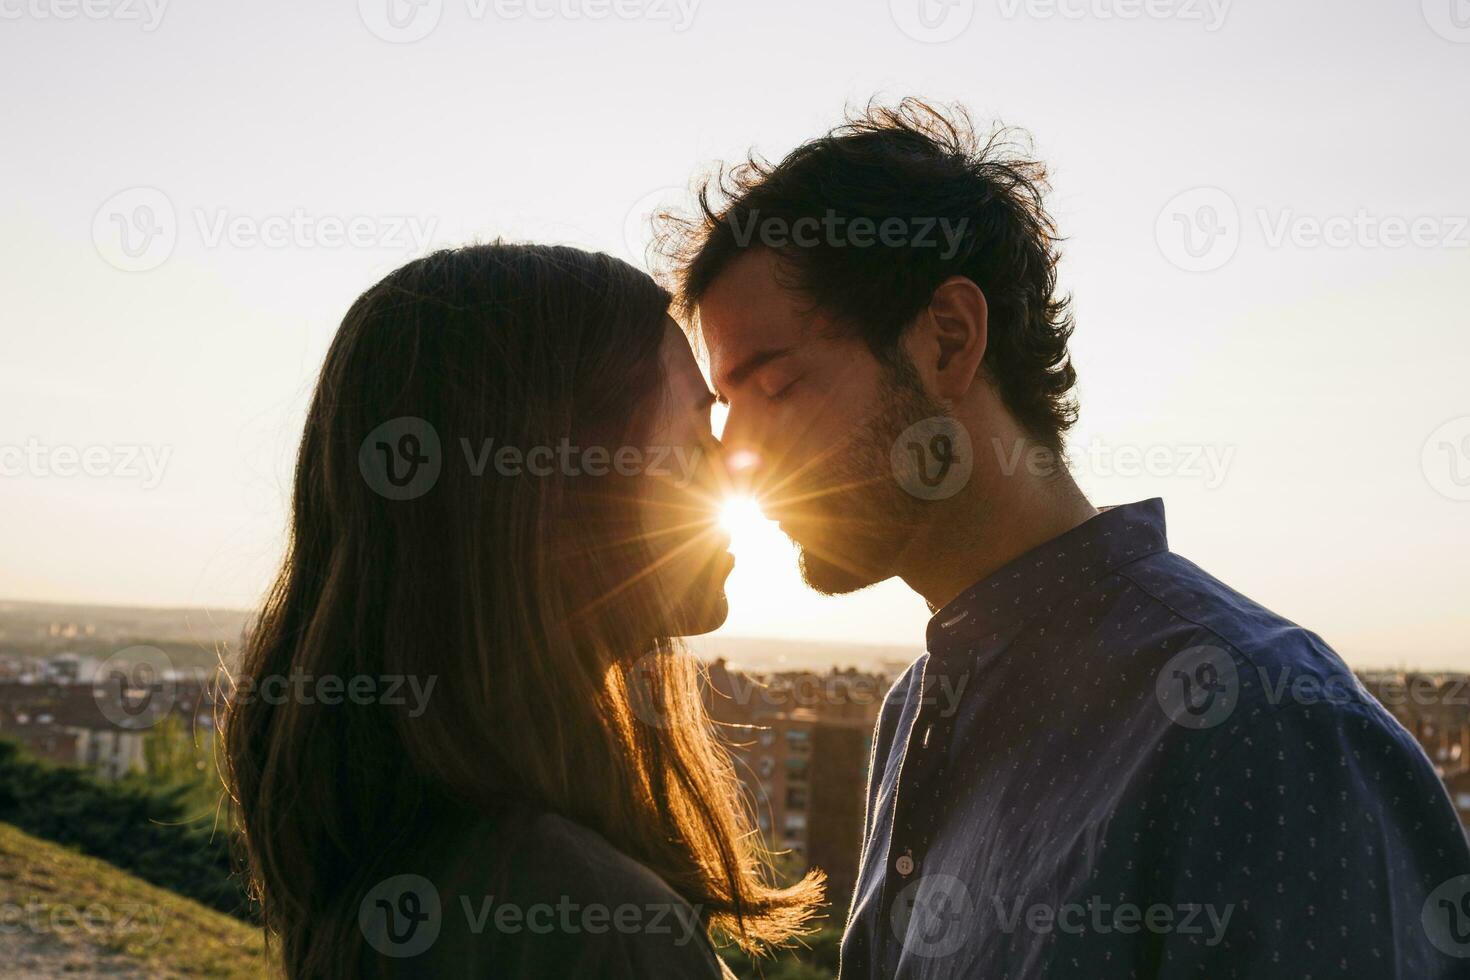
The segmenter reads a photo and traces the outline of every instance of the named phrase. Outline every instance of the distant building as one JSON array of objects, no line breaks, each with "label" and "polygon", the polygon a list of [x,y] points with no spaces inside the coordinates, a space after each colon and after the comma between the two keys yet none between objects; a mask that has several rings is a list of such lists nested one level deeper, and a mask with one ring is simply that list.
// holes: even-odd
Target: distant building
[{"label": "distant building", "polygon": [[[150,728],[131,729],[112,720],[127,715],[116,711],[104,711],[103,706],[124,696],[122,691],[112,691],[90,682],[78,683],[31,679],[24,681],[0,681],[0,735],[17,740],[29,753],[56,763],[87,768],[102,779],[113,780],[145,767],[144,742]],[[180,682],[169,685],[173,700],[168,710],[183,720],[188,730],[201,740],[213,737],[212,702],[208,688],[197,682]]]},{"label": "distant building", "polygon": [[809,834],[807,850],[811,865],[822,868],[828,874],[828,897],[837,905],[846,907],[855,888],[866,803],[866,786],[871,750],[872,726],[820,722],[814,727],[812,757],[817,762],[811,767],[810,824],[814,830]]},{"label": "distant building", "polygon": [[849,900],[856,879],[872,733],[887,681],[883,676],[838,670],[822,675],[808,672],[754,675],[731,671],[722,658],[709,664],[706,704],[713,720],[720,726],[755,813],[757,825],[773,849],[787,852],[798,867],[820,867],[829,877],[829,899],[842,906]]},{"label": "distant building", "polygon": [[101,663],[98,659],[84,656],[76,653],[64,652],[45,659],[38,662],[38,673],[43,680],[66,684],[89,683],[95,678]]},{"label": "distant building", "polygon": [[0,733],[19,743],[27,753],[38,758],[64,765],[75,765],[79,754],[79,736],[76,732],[63,729],[46,721],[38,719],[34,721],[23,713],[18,717],[0,717]]}]

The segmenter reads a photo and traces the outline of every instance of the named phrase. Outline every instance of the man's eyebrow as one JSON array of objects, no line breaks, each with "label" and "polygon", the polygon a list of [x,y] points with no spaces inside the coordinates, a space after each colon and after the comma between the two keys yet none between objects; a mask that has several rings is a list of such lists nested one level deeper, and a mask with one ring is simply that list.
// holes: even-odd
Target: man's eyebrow
[{"label": "man's eyebrow", "polygon": [[740,385],[752,374],[767,364],[793,353],[795,348],[789,347],[760,350],[750,355],[743,361],[727,372],[724,381],[726,386],[732,387]]}]

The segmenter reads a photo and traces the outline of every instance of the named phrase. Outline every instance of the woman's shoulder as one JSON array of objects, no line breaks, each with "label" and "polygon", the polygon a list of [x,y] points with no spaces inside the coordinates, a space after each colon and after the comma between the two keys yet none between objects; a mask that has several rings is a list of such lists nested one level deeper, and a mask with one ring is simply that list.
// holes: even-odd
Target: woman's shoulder
[{"label": "woman's shoulder", "polygon": [[522,880],[529,885],[572,886],[585,893],[612,891],[633,897],[679,900],[677,893],[652,870],[615,847],[600,832],[555,813],[541,812],[525,816],[518,832],[505,842]]},{"label": "woman's shoulder", "polygon": [[431,882],[439,912],[439,934],[415,964],[453,971],[453,975],[511,977],[576,976],[615,978],[654,976],[721,977],[723,971],[706,937],[700,910],[685,900],[654,871],[621,851],[595,830],[557,814],[516,807],[494,816],[459,823],[428,847],[423,877]]},{"label": "woman's shoulder", "polygon": [[500,882],[523,903],[548,902],[616,907],[637,904],[668,906],[674,915],[690,917],[698,929],[698,911],[651,869],[617,848],[596,830],[553,812],[521,812],[498,821],[480,820],[460,833],[467,853],[475,854],[474,870]]}]

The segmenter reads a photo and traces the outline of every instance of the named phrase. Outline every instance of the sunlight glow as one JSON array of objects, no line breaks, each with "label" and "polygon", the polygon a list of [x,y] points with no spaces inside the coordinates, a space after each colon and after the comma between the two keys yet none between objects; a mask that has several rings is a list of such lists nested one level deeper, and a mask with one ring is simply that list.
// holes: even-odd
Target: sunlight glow
[{"label": "sunlight glow", "polygon": [[720,524],[732,537],[737,547],[743,542],[748,544],[751,540],[767,531],[766,525],[770,524],[761,511],[756,499],[746,496],[733,496],[726,499],[722,506],[720,514]]},{"label": "sunlight glow", "polygon": [[805,593],[798,573],[795,549],[775,522],[765,517],[754,498],[733,493],[721,502],[719,523],[731,538],[730,550],[737,557],[737,564],[726,584],[731,613],[724,632],[733,635],[758,635],[761,631],[761,626],[773,616],[792,614]]},{"label": "sunlight glow", "polygon": [[779,581],[779,588],[787,588],[790,583],[784,581],[795,574],[794,552],[791,544],[775,523],[763,514],[757,501],[749,496],[733,495],[726,498],[721,507],[719,523],[731,538],[730,550],[741,560],[736,572],[744,588],[761,592]]}]

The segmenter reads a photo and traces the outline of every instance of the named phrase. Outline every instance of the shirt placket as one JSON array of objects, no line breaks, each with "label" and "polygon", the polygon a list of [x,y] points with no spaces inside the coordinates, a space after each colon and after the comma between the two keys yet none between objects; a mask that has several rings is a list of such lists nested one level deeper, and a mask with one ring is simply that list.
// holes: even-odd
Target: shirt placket
[{"label": "shirt placket", "polygon": [[[920,705],[910,732],[894,802],[892,828],[881,910],[880,947],[884,952],[879,961],[886,963],[891,976],[901,952],[901,939],[892,928],[895,901],[913,902],[918,889],[910,887],[926,874],[942,872],[943,868],[929,867],[928,854],[942,819],[941,803],[950,797],[946,790],[946,773],[957,712],[945,714],[943,698],[937,697],[942,667],[934,668],[935,656],[932,652],[921,680]],[[961,689],[952,682],[947,689]]]}]

